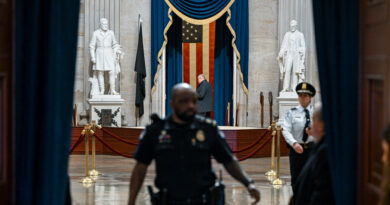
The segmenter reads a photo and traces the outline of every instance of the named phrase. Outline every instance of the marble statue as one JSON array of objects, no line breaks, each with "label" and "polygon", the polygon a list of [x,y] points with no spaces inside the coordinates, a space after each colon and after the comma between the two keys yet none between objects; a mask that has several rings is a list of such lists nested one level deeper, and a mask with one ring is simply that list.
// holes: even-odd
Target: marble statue
[{"label": "marble statue", "polygon": [[100,28],[93,33],[91,41],[89,46],[91,58],[93,65],[93,78],[89,79],[91,83],[91,96],[96,95],[104,95],[105,91],[104,74],[107,71],[109,75],[109,85],[110,89],[108,94],[113,95],[119,95],[115,87],[116,83],[115,82],[120,71],[120,60],[124,55],[119,44],[118,43],[115,38],[114,32],[108,29],[108,20],[103,17],[100,21]]},{"label": "marble statue", "polygon": [[280,79],[283,80],[283,88],[281,92],[293,92],[297,84],[305,80],[305,64],[304,66],[306,48],[305,44],[304,35],[296,29],[298,24],[296,20],[292,20],[290,23],[290,29],[284,36],[279,54],[277,58],[279,63],[280,71]]}]

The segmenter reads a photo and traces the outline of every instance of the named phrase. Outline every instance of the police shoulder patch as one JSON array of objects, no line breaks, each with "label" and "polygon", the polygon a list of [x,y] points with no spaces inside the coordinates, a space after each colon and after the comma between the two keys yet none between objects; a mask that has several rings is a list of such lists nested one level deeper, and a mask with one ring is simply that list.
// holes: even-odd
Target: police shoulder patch
[{"label": "police shoulder patch", "polygon": [[154,113],[150,115],[150,119],[152,120],[152,124],[153,124],[163,121],[159,116],[158,114]]}]

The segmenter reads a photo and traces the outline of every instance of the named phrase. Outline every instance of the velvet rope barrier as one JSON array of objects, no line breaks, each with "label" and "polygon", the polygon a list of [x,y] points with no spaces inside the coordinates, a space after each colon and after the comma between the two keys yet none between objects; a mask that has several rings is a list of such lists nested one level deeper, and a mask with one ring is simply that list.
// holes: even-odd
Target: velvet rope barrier
[{"label": "velvet rope barrier", "polygon": [[77,146],[84,140],[85,136],[86,135],[80,135],[80,136],[74,145],[71,147],[70,152],[71,154]]},{"label": "velvet rope barrier", "polygon": [[104,145],[109,149],[119,155],[127,158],[132,158],[132,155],[129,155],[121,153],[115,149],[105,142],[102,138],[95,134],[93,135]]},{"label": "velvet rope barrier", "polygon": [[270,131],[266,130],[266,132],[254,142],[246,147],[236,150],[232,150],[233,153],[237,153],[245,151],[253,147],[263,139],[265,135]]},{"label": "velvet rope barrier", "polygon": [[265,141],[263,144],[259,145],[259,147],[258,148],[254,150],[246,156],[243,157],[238,159],[240,161],[246,160],[247,159],[251,157],[255,154],[262,148],[272,139],[272,135],[270,135]]},{"label": "velvet rope barrier", "polygon": [[106,128],[101,128],[102,131],[113,137],[118,140],[127,144],[133,145],[137,146],[139,143],[132,142],[128,140],[126,140],[118,136],[117,136],[111,132],[105,129]]}]

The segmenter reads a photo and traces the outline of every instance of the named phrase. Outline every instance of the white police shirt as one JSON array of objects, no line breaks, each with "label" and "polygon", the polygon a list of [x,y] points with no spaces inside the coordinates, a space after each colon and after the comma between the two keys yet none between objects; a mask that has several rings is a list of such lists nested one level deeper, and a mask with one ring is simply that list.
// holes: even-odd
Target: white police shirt
[{"label": "white police shirt", "polygon": [[[303,107],[300,105],[296,107],[291,109],[286,113],[284,121],[282,126],[283,130],[282,132],[285,139],[288,144],[292,147],[295,142],[297,142],[301,144],[304,143],[302,139],[303,137],[303,133],[305,132],[306,114]],[[307,108],[309,112],[310,116],[310,122],[312,122],[313,110],[313,108],[310,104]],[[306,143],[310,142],[314,142],[314,138],[312,136],[308,136]]]}]

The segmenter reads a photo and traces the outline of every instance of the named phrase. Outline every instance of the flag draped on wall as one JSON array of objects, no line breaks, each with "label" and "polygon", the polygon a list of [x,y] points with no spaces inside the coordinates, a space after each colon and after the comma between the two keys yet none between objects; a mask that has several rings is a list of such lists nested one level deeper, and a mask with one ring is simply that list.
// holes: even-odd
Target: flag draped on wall
[{"label": "flag draped on wall", "polygon": [[182,37],[183,73],[183,82],[189,83],[193,88],[196,88],[198,84],[197,79],[197,75],[204,74],[207,79],[214,89],[214,61],[215,39],[215,21],[209,24],[199,25],[192,24],[184,21],[182,23]]},{"label": "flag draped on wall", "polygon": [[[249,45],[248,40],[249,36],[248,27],[248,0],[221,0],[217,1],[203,0],[152,0],[151,11],[152,15],[151,70],[151,86],[152,84],[151,96],[156,90],[157,82],[159,71],[163,66],[163,62],[162,58],[164,49],[166,49],[165,65],[166,67],[166,103],[169,104],[170,96],[170,90],[174,84],[181,82],[188,82],[195,88],[197,85],[197,75],[204,73],[213,87],[214,101],[214,117],[220,125],[224,124],[226,107],[228,102],[232,103],[233,67],[233,50],[236,54],[236,62],[240,87],[243,92],[248,96],[248,57]],[[170,109],[168,105],[166,108],[166,114],[170,114]],[[194,34],[197,27],[201,34]]]}]

